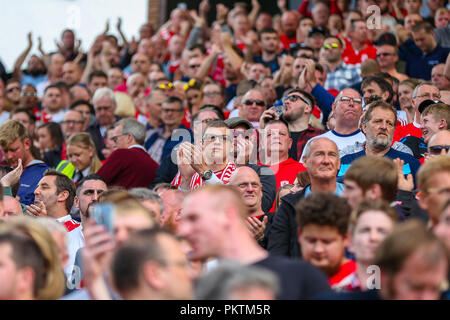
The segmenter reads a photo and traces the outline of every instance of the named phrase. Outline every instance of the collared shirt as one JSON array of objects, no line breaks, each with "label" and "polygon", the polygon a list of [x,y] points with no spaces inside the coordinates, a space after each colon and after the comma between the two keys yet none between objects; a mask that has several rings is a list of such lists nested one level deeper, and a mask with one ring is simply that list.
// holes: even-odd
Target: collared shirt
[{"label": "collared shirt", "polygon": [[298,161],[308,140],[318,135],[325,133],[327,131],[320,129],[318,129],[310,125],[308,125],[307,129],[304,130],[299,132],[291,132],[291,136],[293,140],[292,146],[289,150],[289,157],[293,159]]},{"label": "collared shirt", "polygon": [[350,65],[343,62],[333,71],[328,71],[327,78],[325,84],[325,89],[329,90],[330,89],[335,89],[339,91],[345,88],[350,86],[355,83],[361,81],[361,73],[360,66]]},{"label": "collared shirt", "polygon": [[82,247],[84,247],[84,236],[82,232],[82,225],[78,222],[72,219],[72,216],[68,214],[55,220],[62,224],[63,224],[68,233],[67,242],[67,250],[69,257],[67,264],[64,269],[64,273],[65,273],[68,279],[70,279],[72,275],[73,267],[75,262],[76,252]]}]

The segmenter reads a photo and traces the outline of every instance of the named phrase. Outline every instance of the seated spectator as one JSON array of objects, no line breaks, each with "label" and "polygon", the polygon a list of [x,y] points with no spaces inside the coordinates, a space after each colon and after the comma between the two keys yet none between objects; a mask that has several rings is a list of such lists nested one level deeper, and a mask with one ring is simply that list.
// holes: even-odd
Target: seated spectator
[{"label": "seated spectator", "polygon": [[302,259],[321,269],[328,278],[329,283],[332,289],[338,291],[342,290],[348,284],[351,277],[356,270],[356,262],[345,257],[345,249],[349,243],[348,225],[351,212],[351,208],[344,199],[330,193],[318,192],[310,195],[300,201],[296,207],[297,212],[296,217],[299,228],[299,233],[298,240],[301,247]]},{"label": "seated spectator", "polygon": [[364,291],[370,288],[371,285],[369,277],[371,275],[369,267],[373,264],[373,260],[375,256],[375,252],[378,246],[393,229],[397,221],[397,214],[393,208],[386,202],[382,200],[365,200],[359,204],[357,208],[352,213],[349,225],[350,240],[349,251],[355,255],[355,259],[357,266],[355,272],[349,280],[347,285],[343,290],[354,291]]}]

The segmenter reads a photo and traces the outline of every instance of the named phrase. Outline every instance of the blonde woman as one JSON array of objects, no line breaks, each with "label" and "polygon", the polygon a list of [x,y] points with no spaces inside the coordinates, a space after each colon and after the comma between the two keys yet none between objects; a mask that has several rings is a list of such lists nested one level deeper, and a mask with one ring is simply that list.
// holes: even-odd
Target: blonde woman
[{"label": "blonde woman", "polygon": [[102,164],[98,157],[94,143],[89,133],[83,132],[72,134],[66,143],[67,159],[73,165],[74,169],[71,176],[69,172],[59,171],[65,174],[75,182],[79,182],[83,178],[90,174],[96,173],[101,168]]}]

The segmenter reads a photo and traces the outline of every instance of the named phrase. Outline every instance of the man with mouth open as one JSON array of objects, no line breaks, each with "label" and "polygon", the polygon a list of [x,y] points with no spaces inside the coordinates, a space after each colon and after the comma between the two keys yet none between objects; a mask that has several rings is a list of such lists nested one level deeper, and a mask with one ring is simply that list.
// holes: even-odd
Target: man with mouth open
[{"label": "man with mouth open", "polygon": [[338,181],[341,181],[344,174],[354,160],[362,156],[368,155],[383,156],[393,159],[399,158],[404,162],[403,167],[403,172],[405,176],[411,175],[414,180],[414,185],[416,185],[415,181],[416,173],[420,166],[420,162],[411,155],[395,150],[391,147],[393,141],[393,137],[397,119],[396,111],[391,105],[381,100],[377,100],[369,104],[361,125],[363,133],[366,135],[365,149],[359,152],[347,155],[341,158],[341,167],[338,176]]}]

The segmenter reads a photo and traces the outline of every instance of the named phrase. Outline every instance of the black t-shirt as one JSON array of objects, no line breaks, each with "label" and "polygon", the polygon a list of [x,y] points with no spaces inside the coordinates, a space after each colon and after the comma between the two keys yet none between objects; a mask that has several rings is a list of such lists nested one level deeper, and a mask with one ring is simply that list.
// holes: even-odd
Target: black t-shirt
[{"label": "black t-shirt", "polygon": [[292,260],[287,258],[275,256],[268,256],[268,257],[254,264],[253,265],[265,268],[273,272],[279,277],[280,287],[280,291],[276,298],[280,300],[297,300],[314,299],[320,295],[325,294],[331,290],[327,278],[323,272],[307,262],[300,260]]},{"label": "black t-shirt", "polygon": [[292,139],[292,143],[291,147],[288,152],[289,157],[297,161],[298,161],[297,154],[297,142],[299,138],[302,133],[302,131],[298,131],[300,132],[290,132],[291,137]]}]

